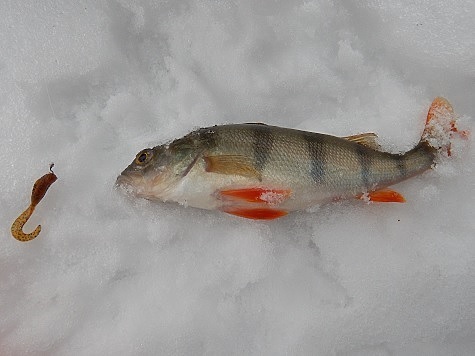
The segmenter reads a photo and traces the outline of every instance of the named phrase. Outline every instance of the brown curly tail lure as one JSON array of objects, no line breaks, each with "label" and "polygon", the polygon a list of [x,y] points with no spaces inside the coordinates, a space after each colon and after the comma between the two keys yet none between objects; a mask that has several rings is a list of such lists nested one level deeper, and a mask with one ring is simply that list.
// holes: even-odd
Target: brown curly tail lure
[{"label": "brown curly tail lure", "polygon": [[49,187],[57,180],[57,176],[53,173],[52,169],[55,164],[50,164],[50,173],[46,174],[40,178],[35,182],[32,190],[30,206],[14,221],[11,227],[11,232],[14,238],[20,241],[26,242],[31,240],[37,237],[41,230],[41,225],[38,225],[34,231],[27,234],[22,231],[23,227],[31,216],[36,206],[42,199],[46,193]]}]

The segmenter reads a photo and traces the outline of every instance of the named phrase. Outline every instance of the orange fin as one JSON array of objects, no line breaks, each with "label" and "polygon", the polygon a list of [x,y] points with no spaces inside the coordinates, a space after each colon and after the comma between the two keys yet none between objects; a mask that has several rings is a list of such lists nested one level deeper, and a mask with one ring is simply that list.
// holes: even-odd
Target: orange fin
[{"label": "orange fin", "polygon": [[377,202],[395,202],[402,203],[406,202],[406,201],[402,194],[399,193],[393,190],[387,189],[382,189],[384,190],[379,190],[366,193],[368,194],[363,194],[359,196],[360,199],[364,199],[367,197],[370,201]]},{"label": "orange fin", "polygon": [[246,156],[238,155],[221,155],[219,156],[209,156],[203,157],[205,161],[206,167],[206,172],[212,172],[221,174],[234,175],[238,175],[253,178],[257,178],[260,182],[261,176],[260,172],[256,169],[252,161],[252,159]]},{"label": "orange fin", "polygon": [[291,190],[273,189],[269,189],[259,187],[255,188],[237,189],[232,189],[219,191],[220,196],[224,198],[228,198],[250,202],[261,203],[275,204],[279,204],[288,198],[291,194]]},{"label": "orange fin", "polygon": [[378,137],[376,134],[372,133],[363,133],[361,134],[353,135],[349,136],[341,137],[349,141],[351,141],[362,145],[373,149],[378,150],[380,149],[380,145],[375,141]]},{"label": "orange fin", "polygon": [[287,215],[287,211],[268,208],[248,208],[230,207],[221,209],[225,212],[229,214],[249,219],[262,220],[271,220],[279,218]]},{"label": "orange fin", "polygon": [[468,138],[470,133],[469,131],[459,130],[456,125],[457,116],[454,112],[452,105],[445,98],[437,97],[433,101],[429,109],[427,116],[425,128],[422,136],[422,140],[428,143],[432,147],[438,149],[444,149],[449,157],[451,155],[451,140],[455,134],[464,139]]},{"label": "orange fin", "polygon": [[453,108],[449,101],[442,97],[436,97],[433,101],[430,107],[428,112],[426,121],[426,125],[430,123],[434,119],[441,115],[445,115],[451,117],[450,124],[450,131],[456,132],[457,130],[455,126],[455,119],[453,118],[454,112]]}]

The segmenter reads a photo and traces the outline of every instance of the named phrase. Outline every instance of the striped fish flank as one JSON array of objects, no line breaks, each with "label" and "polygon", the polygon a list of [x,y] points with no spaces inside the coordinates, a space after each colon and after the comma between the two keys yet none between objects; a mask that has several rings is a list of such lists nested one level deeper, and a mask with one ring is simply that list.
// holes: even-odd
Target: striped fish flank
[{"label": "striped fish flank", "polygon": [[[428,114],[425,130],[418,145],[404,154],[394,154],[380,150],[374,140],[375,134],[364,134],[342,137],[253,123],[215,126],[199,129],[168,144],[142,150],[117,179],[117,185],[126,187],[129,192],[143,198],[156,200],[177,202],[184,205],[213,210],[219,210],[242,217],[257,219],[274,219],[285,215],[291,211],[303,209],[322,202],[345,198],[362,197],[377,202],[404,202],[403,196],[387,187],[421,173],[431,168],[438,154],[442,152],[450,153],[450,140],[457,131],[453,111],[446,99],[438,98],[433,102]],[[434,124],[444,127],[444,137],[437,137],[441,131],[433,129]]]}]

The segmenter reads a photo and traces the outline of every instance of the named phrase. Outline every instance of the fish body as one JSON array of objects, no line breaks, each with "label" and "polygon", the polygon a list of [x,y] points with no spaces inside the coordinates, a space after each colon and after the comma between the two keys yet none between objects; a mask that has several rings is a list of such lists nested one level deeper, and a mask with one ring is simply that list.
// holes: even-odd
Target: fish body
[{"label": "fish body", "polygon": [[455,125],[450,105],[445,99],[438,98],[431,107],[433,114],[428,121],[423,137],[417,146],[404,154],[395,154],[381,151],[374,142],[375,134],[365,134],[346,137],[340,137],[261,124],[237,124],[216,126],[199,129],[168,144],[142,150],[117,179],[117,185],[126,186],[137,196],[152,200],[173,201],[188,206],[212,210],[219,210],[242,217],[257,219],[273,219],[286,215],[289,211],[301,210],[322,202],[365,195],[375,201],[404,201],[402,195],[384,188],[431,169],[439,149],[450,144],[446,139],[430,143],[434,129],[428,123],[440,125],[440,121],[449,120],[445,132],[454,132]]}]

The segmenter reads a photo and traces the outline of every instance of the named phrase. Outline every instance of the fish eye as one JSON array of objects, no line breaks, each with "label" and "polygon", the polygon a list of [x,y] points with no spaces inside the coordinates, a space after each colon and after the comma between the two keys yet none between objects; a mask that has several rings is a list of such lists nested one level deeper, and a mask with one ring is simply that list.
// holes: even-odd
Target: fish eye
[{"label": "fish eye", "polygon": [[143,150],[136,155],[135,162],[138,165],[143,165],[149,162],[152,156],[152,152],[150,149],[147,149]]}]

